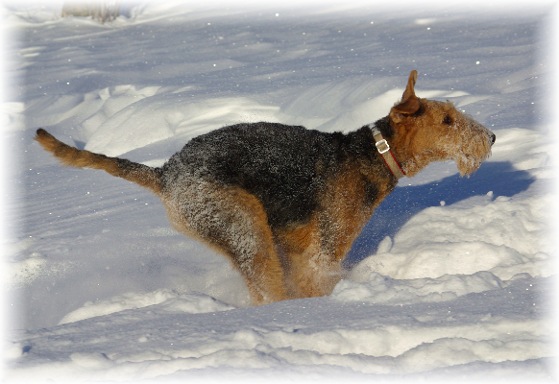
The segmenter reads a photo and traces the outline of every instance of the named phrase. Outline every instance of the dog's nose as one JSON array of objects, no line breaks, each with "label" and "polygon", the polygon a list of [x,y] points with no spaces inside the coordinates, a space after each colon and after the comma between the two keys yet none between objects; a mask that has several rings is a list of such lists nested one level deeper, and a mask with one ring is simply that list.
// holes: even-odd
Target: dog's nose
[{"label": "dog's nose", "polygon": [[496,139],[496,135],[492,133],[491,136],[491,145],[493,145],[495,143]]}]

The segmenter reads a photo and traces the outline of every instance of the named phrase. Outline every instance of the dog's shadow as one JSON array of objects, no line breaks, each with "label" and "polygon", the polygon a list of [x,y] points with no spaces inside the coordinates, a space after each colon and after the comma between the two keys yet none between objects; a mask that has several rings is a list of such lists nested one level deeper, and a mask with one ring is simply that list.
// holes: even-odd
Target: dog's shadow
[{"label": "dog's shadow", "polygon": [[379,243],[387,236],[393,237],[407,221],[423,209],[434,206],[440,206],[442,201],[449,205],[471,197],[487,195],[491,190],[493,199],[499,196],[505,196],[510,197],[527,189],[535,180],[528,172],[515,169],[510,162],[487,162],[478,171],[468,178],[463,178],[456,174],[435,182],[422,185],[398,187],[383,201],[354,243],[344,262],[344,267],[350,268],[365,258],[376,253]]}]

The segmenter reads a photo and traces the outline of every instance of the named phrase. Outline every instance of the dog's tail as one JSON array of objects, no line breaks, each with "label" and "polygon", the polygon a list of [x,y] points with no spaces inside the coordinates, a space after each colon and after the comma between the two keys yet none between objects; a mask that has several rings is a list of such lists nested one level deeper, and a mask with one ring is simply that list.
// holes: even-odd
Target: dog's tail
[{"label": "dog's tail", "polygon": [[104,170],[110,174],[133,182],[151,190],[157,194],[161,191],[161,172],[159,168],[154,168],[124,159],[106,156],[101,154],[97,154],[86,150],[80,150],[63,143],[41,128],[37,130],[35,140],[39,142],[44,149],[50,152],[64,164],[75,167],[81,168],[85,167]]}]

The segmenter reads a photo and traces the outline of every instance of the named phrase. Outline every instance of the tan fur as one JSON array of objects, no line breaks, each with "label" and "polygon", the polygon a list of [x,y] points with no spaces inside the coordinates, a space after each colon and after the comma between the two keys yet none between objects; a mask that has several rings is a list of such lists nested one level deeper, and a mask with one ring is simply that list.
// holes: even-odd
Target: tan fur
[{"label": "tan fur", "polygon": [[81,168],[85,167],[104,170],[114,176],[119,177],[138,184],[153,191],[158,194],[161,188],[159,177],[154,169],[146,166],[123,159],[110,157],[85,150],[80,150],[62,143],[44,129],[37,129],[35,140],[46,150],[50,152],[56,157],[65,165]]},{"label": "tan fur", "polygon": [[[275,247],[273,235],[269,226],[266,213],[262,205],[254,195],[235,187],[225,188],[209,183],[192,180],[189,188],[177,194],[177,190],[163,191],[161,197],[169,218],[175,229],[191,237],[198,238],[229,258],[234,266],[238,268],[247,283],[253,303],[260,304],[287,299],[288,297],[284,282],[283,268]],[[209,223],[204,217],[212,217]]]},{"label": "tan fur", "polygon": [[[360,169],[358,164],[347,164],[341,173],[342,177],[331,180],[322,199],[322,205],[329,208],[317,213],[310,222],[304,225],[286,230],[280,233],[279,240],[287,258],[288,272],[293,285],[292,289],[294,297],[304,297],[321,296],[330,293],[343,274],[341,267],[341,262],[349,251],[352,244],[370,217],[377,204],[366,210],[354,211],[353,202],[365,199],[362,183],[366,182],[362,177],[364,170]],[[388,188],[379,191],[379,202],[389,193]]]},{"label": "tan fur", "polygon": [[[320,188],[313,195],[317,204],[302,218],[275,227],[270,219],[276,211],[266,211],[265,202],[249,191],[231,181],[197,175],[198,167],[182,168],[180,155],[190,155],[189,147],[171,158],[166,167],[153,168],[123,159],[110,157],[71,147],[59,141],[43,129],[38,129],[36,139],[39,143],[66,165],[101,169],[113,175],[134,182],[155,192],[162,200],[172,225],[180,232],[205,242],[229,258],[245,279],[253,302],[261,304],[292,298],[328,295],[343,275],[341,263],[374,210],[395,187],[397,179],[385,165],[369,136],[358,136],[367,149],[367,155],[358,154],[336,157],[335,172],[331,172],[323,163],[317,161],[312,169],[315,175],[325,175]],[[407,176],[413,176],[431,162],[454,158],[461,175],[473,173],[489,155],[495,136],[476,121],[458,111],[451,103],[422,99],[415,95],[416,71],[411,71],[401,102],[392,107],[387,117],[376,122],[383,124],[387,141],[396,159]],[[290,174],[282,174],[283,180],[289,179]],[[278,201],[275,192],[272,196],[274,204]],[[198,164],[192,158],[187,164]],[[227,169],[235,173],[235,166]],[[286,200],[280,200],[282,208]],[[288,149],[297,148],[291,144]]]},{"label": "tan fur", "polygon": [[[419,98],[415,94],[414,87],[418,72],[412,71],[401,101],[390,110],[390,117],[394,128],[397,132],[393,141],[389,142],[408,177],[413,176],[431,162],[449,159],[455,159],[461,175],[470,174],[479,168],[482,162],[490,153],[492,142],[489,131],[474,120],[456,110],[452,103],[435,101]],[[442,123],[448,115],[453,123],[449,125]],[[413,117],[420,109],[423,113],[420,119]]]},{"label": "tan fur", "polygon": [[324,294],[323,287],[324,283],[323,279],[319,278],[319,274],[326,272],[324,266],[319,266],[321,249],[319,232],[319,223],[316,214],[308,223],[301,225],[282,231],[278,234],[278,241],[284,253],[286,268],[286,276],[289,290],[292,297],[304,297],[319,296]]}]

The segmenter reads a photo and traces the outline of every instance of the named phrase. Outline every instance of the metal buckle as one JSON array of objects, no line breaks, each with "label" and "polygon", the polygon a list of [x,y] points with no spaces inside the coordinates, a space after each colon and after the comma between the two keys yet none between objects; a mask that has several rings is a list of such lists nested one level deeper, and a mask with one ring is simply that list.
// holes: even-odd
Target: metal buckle
[{"label": "metal buckle", "polygon": [[375,143],[375,145],[377,149],[380,154],[383,154],[389,151],[390,149],[390,147],[386,140],[387,139],[381,139]]}]

